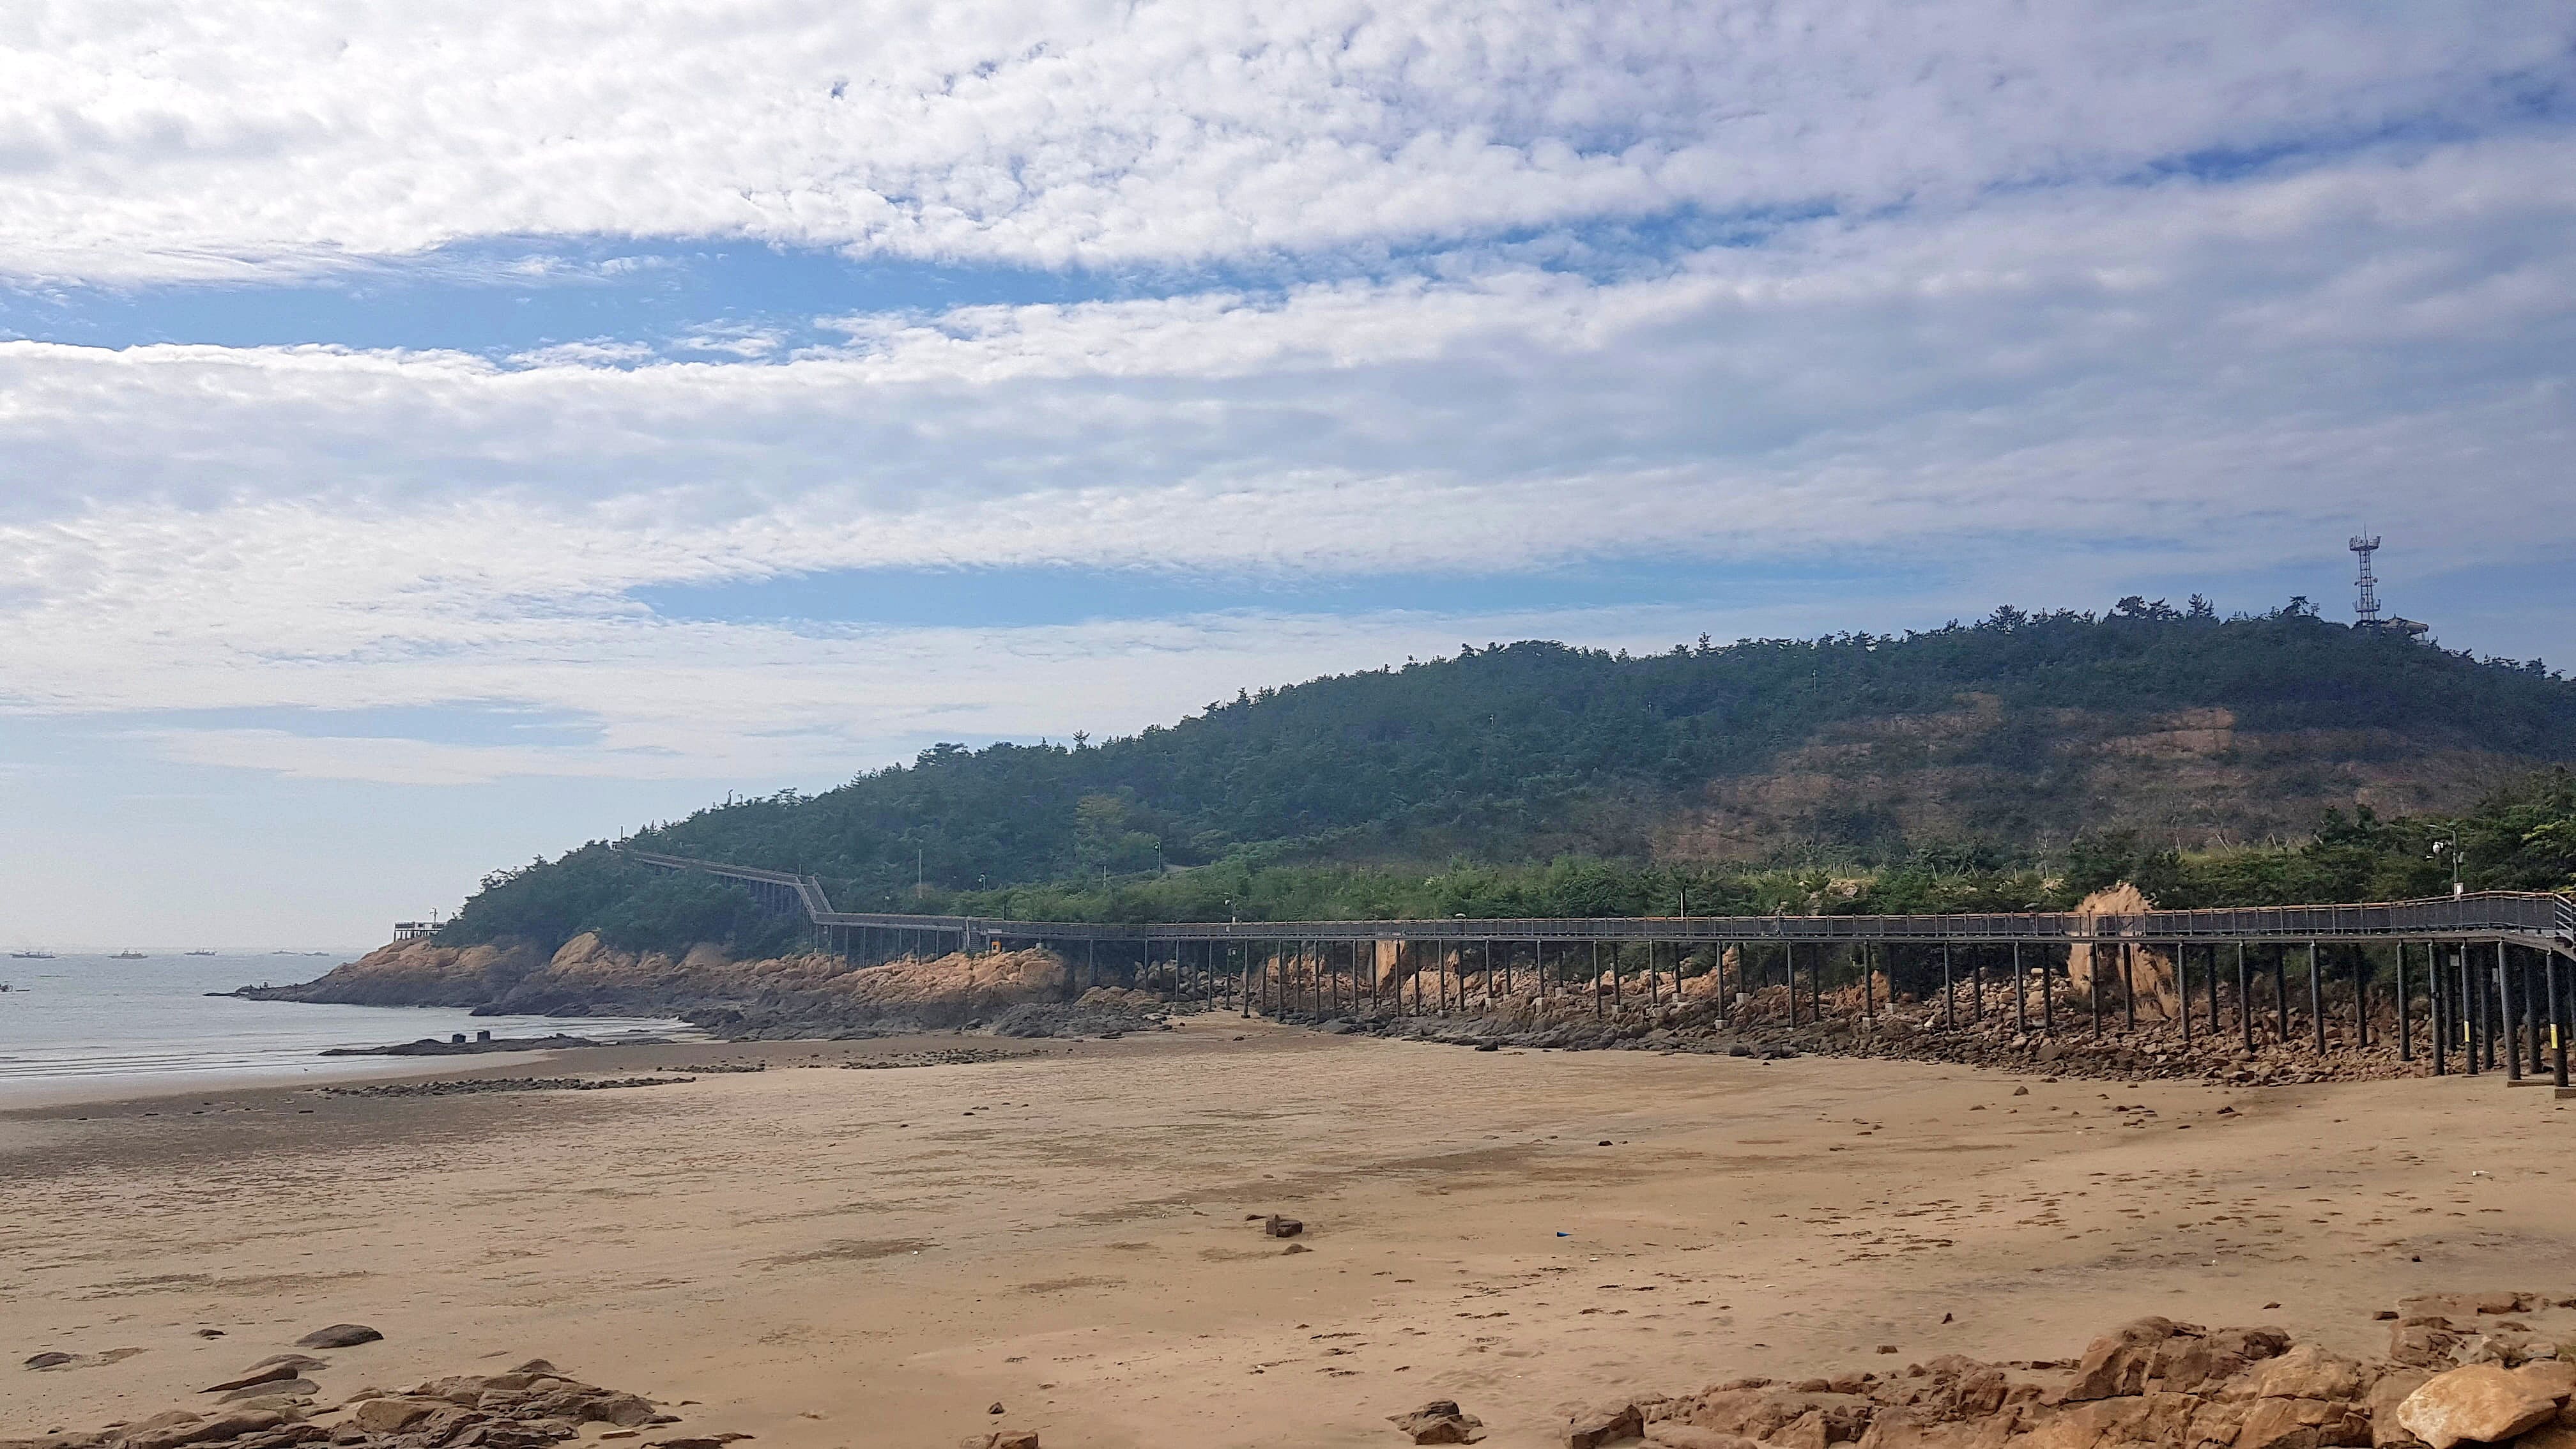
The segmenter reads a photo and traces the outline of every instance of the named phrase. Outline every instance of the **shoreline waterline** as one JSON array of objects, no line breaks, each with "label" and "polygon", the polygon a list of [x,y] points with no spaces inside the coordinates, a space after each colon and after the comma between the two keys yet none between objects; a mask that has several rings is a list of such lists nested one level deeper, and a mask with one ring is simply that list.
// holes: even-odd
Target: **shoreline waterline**
[{"label": "shoreline waterline", "polygon": [[539,1053],[496,1053],[471,1057],[324,1057],[326,1050],[383,1046],[486,1032],[503,1039],[569,1034],[606,1042],[698,1034],[675,1018],[475,1016],[464,1008],[363,1006],[255,1001],[220,994],[275,970],[270,956],[164,957],[136,961],[66,954],[50,961],[10,961],[10,991],[0,994],[0,1109],[124,1100],[208,1090],[233,1090],[428,1075],[453,1070],[464,1061],[486,1066],[508,1058],[531,1060]]}]

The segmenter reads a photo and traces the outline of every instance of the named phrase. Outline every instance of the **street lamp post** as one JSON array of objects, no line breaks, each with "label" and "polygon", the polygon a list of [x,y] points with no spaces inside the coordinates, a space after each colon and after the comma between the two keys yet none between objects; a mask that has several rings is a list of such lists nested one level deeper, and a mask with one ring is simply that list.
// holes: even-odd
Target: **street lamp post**
[{"label": "street lamp post", "polygon": [[2457,827],[2453,827],[2447,836],[2436,840],[2432,847],[2432,856],[2438,860],[2447,856],[2451,869],[2451,893],[2455,898],[2464,894],[2464,884],[2462,878],[2462,854],[2459,847]]}]

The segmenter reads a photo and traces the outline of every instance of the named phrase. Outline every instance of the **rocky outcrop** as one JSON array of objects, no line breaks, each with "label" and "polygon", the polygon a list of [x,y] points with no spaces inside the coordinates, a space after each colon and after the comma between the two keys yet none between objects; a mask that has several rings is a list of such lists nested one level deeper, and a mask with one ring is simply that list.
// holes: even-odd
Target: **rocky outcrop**
[{"label": "rocky outcrop", "polygon": [[300,986],[247,988],[236,994],[254,999],[380,1005],[433,1005],[470,1008],[480,1014],[676,1016],[735,1035],[822,1036],[877,1029],[943,1028],[987,1021],[1022,1003],[1061,1002],[1068,982],[1063,960],[1044,949],[969,953],[859,967],[838,956],[816,953],[739,961],[706,944],[679,955],[618,950],[586,932],[547,957],[524,945],[443,946],[431,940],[398,941]]},{"label": "rocky outcrop", "polygon": [[443,946],[427,938],[392,943],[336,968],[314,981],[282,987],[246,987],[235,994],[252,999],[392,1006],[434,1006],[471,1008],[502,1000],[548,964],[545,954],[527,943],[487,944],[463,947]]},{"label": "rocky outcrop", "polygon": [[[2066,974],[2071,985],[2087,993],[2098,989],[2115,998],[2134,991],[2138,1012],[2157,1022],[2175,1020],[2181,1009],[2181,992],[2172,951],[2133,940],[2124,942],[2097,924],[2090,927],[2108,938],[2100,944],[2080,943],[2069,948]],[[2074,914],[2096,924],[2103,918],[2137,916],[2154,909],[2154,904],[2133,884],[2121,882],[2088,895],[2074,907]]]},{"label": "rocky outcrop", "polygon": [[[329,1409],[317,1406],[309,1383],[303,1393],[282,1392],[208,1415],[179,1408],[89,1432],[0,1440],[0,1449],[276,1449],[308,1444],[353,1449],[539,1449],[579,1437],[582,1424],[598,1423],[625,1431],[679,1422],[639,1395],[580,1383],[540,1358],[503,1374],[453,1376],[426,1382],[398,1394],[365,1389]],[[720,1434],[710,1443],[744,1437]]]},{"label": "rocky outcrop", "polygon": [[2576,1428],[2576,1337],[2576,1299],[2500,1294],[2512,1316],[2481,1323],[2450,1320],[2418,1303],[2396,1316],[2437,1319],[2450,1326],[2459,1348],[2439,1369],[2347,1358],[2274,1327],[2208,1329],[2159,1317],[2139,1319],[2096,1339],[2077,1361],[1993,1363],[1948,1354],[1892,1374],[1862,1372],[1790,1382],[1741,1378],[1683,1397],[1633,1400],[1578,1415],[1562,1428],[1567,1449],[1640,1442],[1669,1449],[1821,1449],[1845,1443],[1866,1449],[2453,1449],[2464,1446],[2558,1449]]}]

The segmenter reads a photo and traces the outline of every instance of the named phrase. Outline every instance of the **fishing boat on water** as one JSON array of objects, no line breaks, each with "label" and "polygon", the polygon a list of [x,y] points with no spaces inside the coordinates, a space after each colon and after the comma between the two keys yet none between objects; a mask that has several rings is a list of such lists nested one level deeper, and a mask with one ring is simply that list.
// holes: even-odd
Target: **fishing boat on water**
[{"label": "fishing boat on water", "polygon": [[184,954],[193,957],[211,957],[217,955],[217,951],[210,949],[193,949]]},{"label": "fishing boat on water", "polygon": [[23,950],[9,953],[13,959],[42,960],[49,960],[56,959],[53,953],[40,950]]},{"label": "fishing boat on water", "polygon": [[108,959],[123,960],[131,960],[148,959],[148,954],[130,949],[111,955]]}]

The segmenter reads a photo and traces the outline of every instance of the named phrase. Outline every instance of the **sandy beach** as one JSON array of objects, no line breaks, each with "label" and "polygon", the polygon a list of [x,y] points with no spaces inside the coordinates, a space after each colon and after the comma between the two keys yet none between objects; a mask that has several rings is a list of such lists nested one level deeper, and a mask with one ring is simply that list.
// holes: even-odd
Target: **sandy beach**
[{"label": "sandy beach", "polygon": [[[0,1115],[0,1434],[86,1428],[171,1407],[326,1322],[370,1323],[386,1341],[327,1353],[323,1399],[542,1356],[589,1380],[679,1404],[689,1433],[742,1432],[763,1448],[943,1444],[1006,1423],[1065,1446],[1400,1444],[1384,1416],[1452,1397],[1483,1418],[1497,1447],[1549,1444],[1568,1410],[1632,1391],[1684,1392],[1735,1375],[1882,1367],[1949,1351],[2000,1358],[2069,1355],[2097,1330],[2149,1311],[2210,1323],[2276,1322],[2369,1351],[2370,1310],[2413,1292],[2497,1286],[2576,1292],[2570,1105],[2484,1077],[2264,1088],[2054,1082],[1924,1063],[1501,1051],[1334,1037],[1209,1015],[1166,1034],[1077,1043],[971,1038],[618,1048],[474,1065],[442,1076],[627,1075],[731,1061],[769,1069],[617,1091],[334,1097],[307,1088],[52,1106]],[[843,1064],[967,1046],[1006,1059],[853,1071]],[[143,1351],[92,1367],[23,1372],[29,1354]],[[1284,1244],[1247,1219],[1277,1211],[1309,1225]]]}]

